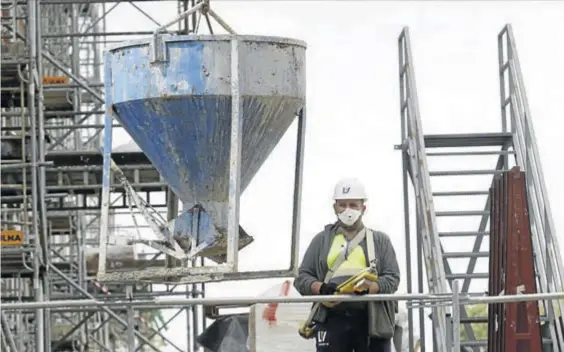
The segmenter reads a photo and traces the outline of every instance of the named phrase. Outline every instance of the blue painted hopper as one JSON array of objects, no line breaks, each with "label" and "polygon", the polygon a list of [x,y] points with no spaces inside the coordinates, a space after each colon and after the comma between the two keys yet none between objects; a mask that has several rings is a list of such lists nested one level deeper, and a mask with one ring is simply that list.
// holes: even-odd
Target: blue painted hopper
[{"label": "blue painted hopper", "polygon": [[[232,88],[231,77],[232,36],[173,36],[163,35],[157,41],[150,39],[128,42],[113,48],[106,53],[106,106],[111,106],[115,117],[147,156],[184,205],[185,212],[169,228],[177,240],[181,237],[190,242],[193,237],[189,227],[193,220],[191,209],[196,206],[211,218],[211,222],[202,218],[202,212],[198,212],[200,221],[197,245],[207,244],[211,249],[226,232],[230,158]],[[242,112],[241,193],[246,188],[293,121],[305,102],[305,44],[295,40],[273,37],[238,36],[239,77]],[[242,242],[248,235],[241,233]]]}]

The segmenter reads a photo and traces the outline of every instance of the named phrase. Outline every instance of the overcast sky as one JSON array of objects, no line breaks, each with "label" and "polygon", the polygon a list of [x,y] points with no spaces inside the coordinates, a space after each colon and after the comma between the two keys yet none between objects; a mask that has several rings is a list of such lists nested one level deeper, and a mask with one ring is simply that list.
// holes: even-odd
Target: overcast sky
[{"label": "overcast sky", "polygon": [[[359,177],[366,185],[370,197],[365,222],[373,228],[387,232],[393,240],[404,275],[400,287],[401,292],[406,292],[401,167],[401,155],[392,147],[400,142],[400,134],[397,38],[403,26],[410,26],[423,127],[426,133],[496,132],[500,130],[499,88],[497,70],[497,34],[507,22],[513,25],[557,233],[563,250],[564,221],[560,215],[564,209],[564,186],[557,182],[563,159],[560,149],[564,104],[564,50],[564,2],[513,2],[507,1],[457,2],[352,2],[212,1],[212,6],[238,33],[284,36],[305,40],[307,44],[307,95],[308,117],[302,208],[301,254],[323,225],[333,221],[331,198],[334,183],[343,176]],[[240,253],[240,269],[255,269],[258,262],[262,269],[287,267],[289,263],[295,126],[292,126],[242,197],[242,226],[255,238],[255,242]],[[155,29],[154,23],[125,3],[108,16],[108,31],[142,30]],[[242,285],[231,283],[209,285],[209,295],[245,296],[260,294],[280,279]],[[432,170],[473,169],[493,169],[495,159],[470,159],[458,163],[429,161]],[[451,190],[458,185],[464,189],[487,190],[488,181],[460,179],[451,184],[447,179],[432,183],[435,190]],[[437,201],[436,210],[478,210],[484,206],[485,197],[454,202]],[[138,4],[161,22],[174,17],[175,4]],[[438,223],[446,230],[478,228],[475,220]],[[169,333],[183,348],[184,318],[171,328]],[[472,241],[445,242],[445,251],[467,251]],[[127,142],[127,135],[115,133],[115,145]],[[484,290],[488,284],[484,280],[475,289]],[[458,264],[452,270],[462,272],[466,267]]]}]

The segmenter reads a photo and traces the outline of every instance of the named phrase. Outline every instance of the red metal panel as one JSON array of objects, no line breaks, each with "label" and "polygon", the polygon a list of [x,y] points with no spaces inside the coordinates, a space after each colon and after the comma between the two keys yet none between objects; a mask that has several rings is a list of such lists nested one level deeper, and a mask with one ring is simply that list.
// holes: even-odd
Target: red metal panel
[{"label": "red metal panel", "polygon": [[[528,213],[526,191],[525,174],[517,168],[513,168],[508,175],[510,182],[510,205],[508,217],[509,224],[507,248],[508,266],[506,273],[506,294],[528,294],[537,292],[535,276],[531,234]],[[523,302],[507,304],[506,324],[506,340],[509,345],[507,351],[524,352],[542,351],[538,302],[533,302]]]},{"label": "red metal panel", "polygon": [[[528,293],[536,293],[536,286],[531,235],[528,214],[526,192],[525,174],[516,167],[501,177],[495,177],[491,190],[492,198],[490,229],[490,274],[489,295]],[[489,306],[488,327],[488,352],[542,352],[538,307],[538,302],[523,302],[521,303],[493,304]]]}]

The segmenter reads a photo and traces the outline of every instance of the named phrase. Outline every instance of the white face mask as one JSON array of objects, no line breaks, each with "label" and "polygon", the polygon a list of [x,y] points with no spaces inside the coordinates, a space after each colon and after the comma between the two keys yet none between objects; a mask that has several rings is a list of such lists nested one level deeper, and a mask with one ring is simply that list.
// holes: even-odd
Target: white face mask
[{"label": "white face mask", "polygon": [[348,226],[352,226],[359,219],[362,214],[361,210],[356,210],[348,208],[342,212],[338,214],[337,215],[338,219],[345,225]]}]

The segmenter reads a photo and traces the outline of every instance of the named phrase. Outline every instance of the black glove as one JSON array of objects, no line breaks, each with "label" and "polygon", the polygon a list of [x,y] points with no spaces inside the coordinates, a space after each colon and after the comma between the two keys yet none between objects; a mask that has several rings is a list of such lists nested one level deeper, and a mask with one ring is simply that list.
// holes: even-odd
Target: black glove
[{"label": "black glove", "polygon": [[320,295],[333,295],[336,291],[337,293],[337,285],[334,283],[323,283],[320,288],[319,291]]}]

